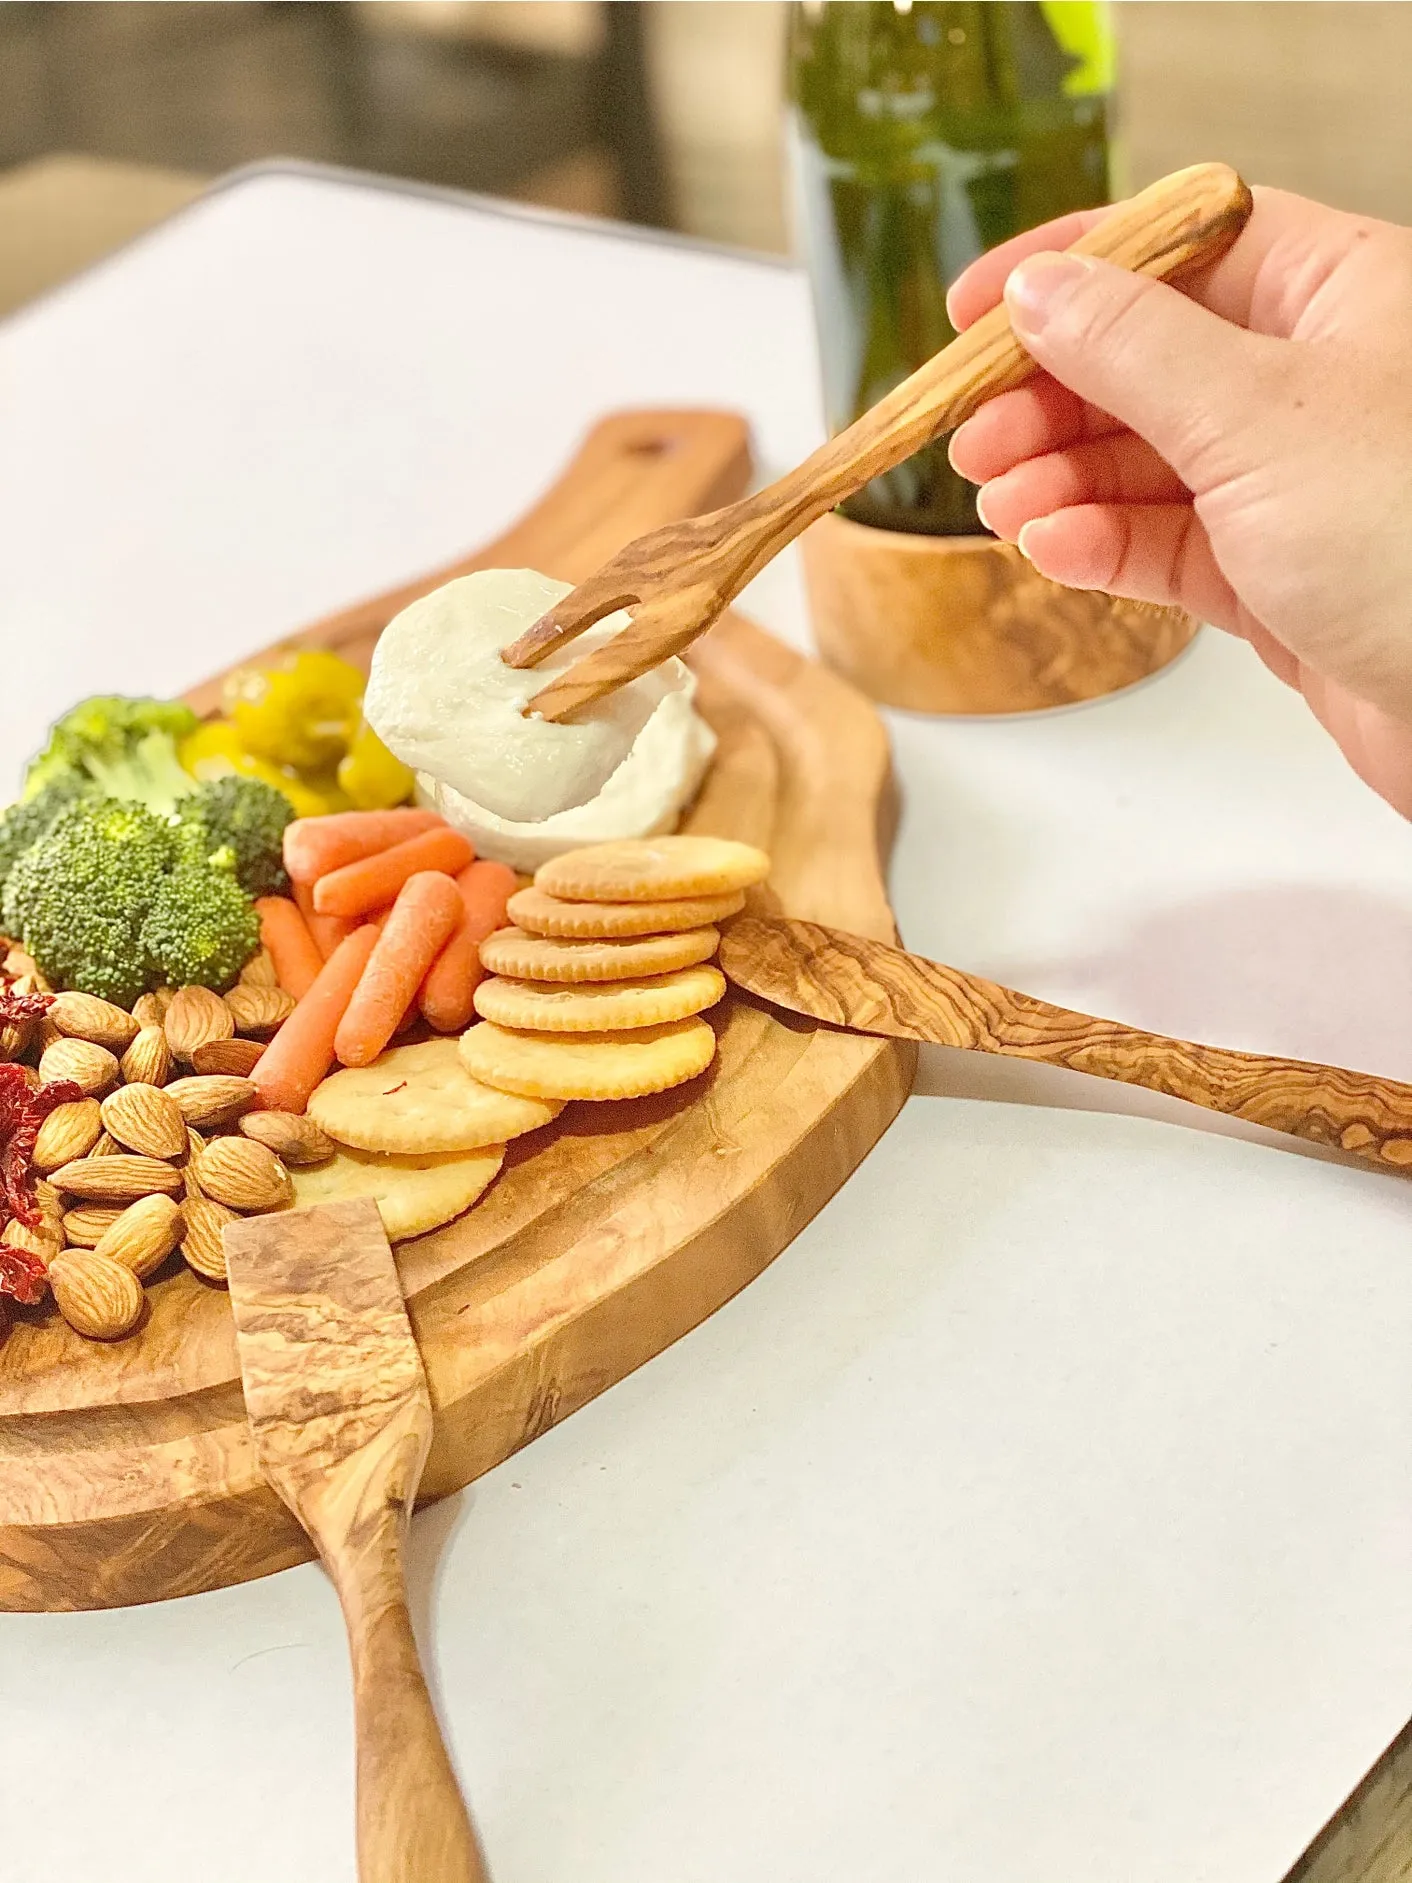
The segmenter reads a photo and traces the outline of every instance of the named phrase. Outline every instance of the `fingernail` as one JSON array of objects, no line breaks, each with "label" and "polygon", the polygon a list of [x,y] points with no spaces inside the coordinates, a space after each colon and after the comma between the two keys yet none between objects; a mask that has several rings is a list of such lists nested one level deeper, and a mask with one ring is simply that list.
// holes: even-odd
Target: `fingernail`
[{"label": "fingernail", "polygon": [[978,516],[985,528],[994,532],[994,528],[986,512],[986,495],[987,487],[982,486],[976,493],[975,504]]},{"label": "fingernail", "polygon": [[1033,563],[1033,557],[1031,551],[1026,542],[1027,534],[1031,533],[1043,519],[1032,519],[1021,527],[1016,539],[1016,546],[1024,557]]},{"label": "fingernail", "polygon": [[1016,329],[1031,332],[1040,331],[1067,294],[1092,271],[1089,258],[1059,253],[1042,253],[1028,258],[1013,269],[1005,284],[1005,299]]}]

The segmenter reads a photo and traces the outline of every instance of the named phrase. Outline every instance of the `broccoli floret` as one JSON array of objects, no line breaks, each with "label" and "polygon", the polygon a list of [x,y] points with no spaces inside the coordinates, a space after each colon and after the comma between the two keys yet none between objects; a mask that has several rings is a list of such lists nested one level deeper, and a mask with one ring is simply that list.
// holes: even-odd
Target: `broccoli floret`
[{"label": "broccoli floret", "polygon": [[180,702],[116,696],[96,696],[80,703],[53,725],[44,750],[31,761],[25,773],[23,797],[29,799],[54,782],[67,780],[107,797],[140,803],[157,813],[170,813],[181,796],[195,789],[195,781],[184,771],[177,757],[177,743],[199,724],[194,711]]},{"label": "broccoli floret", "polygon": [[44,834],[67,806],[86,793],[77,776],[56,779],[32,797],[11,805],[0,816],[0,887],[18,857]]},{"label": "broccoli floret", "polygon": [[283,831],[295,813],[286,795],[259,779],[232,774],[204,783],[178,806],[179,833],[194,854],[206,859],[224,847],[233,852],[236,880],[251,897],[288,893],[289,882],[282,863]]},{"label": "broccoli floret", "polygon": [[220,990],[230,985],[259,945],[260,920],[236,879],[234,853],[227,847],[209,860],[183,860],[160,882],[148,908],[141,932],[142,945],[161,978],[176,985],[198,984]]},{"label": "broccoli floret", "polygon": [[152,898],[176,861],[177,843],[172,824],[137,804],[91,797],[74,803],[16,861],[6,878],[0,916],[7,931],[19,937],[47,977],[59,988],[76,988],[128,1006],[153,983],[150,958],[141,932]]}]

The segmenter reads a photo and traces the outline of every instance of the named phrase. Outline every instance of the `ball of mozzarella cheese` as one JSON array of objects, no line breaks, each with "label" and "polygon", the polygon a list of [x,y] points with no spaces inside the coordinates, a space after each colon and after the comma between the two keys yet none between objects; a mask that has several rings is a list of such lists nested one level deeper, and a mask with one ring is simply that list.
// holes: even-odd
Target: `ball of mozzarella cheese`
[{"label": "ball of mozzarella cheese", "polygon": [[458,579],[413,603],[389,624],[377,644],[364,703],[365,718],[390,750],[418,773],[419,794],[473,841],[479,853],[527,870],[573,847],[623,837],[652,835],[671,830],[699,784],[714,749],[714,736],[694,709],[695,678],[682,662],[673,658],[560,724],[524,718],[522,708],[549,679],[615,634],[628,620],[625,611],[608,618],[532,670],[510,669],[499,652],[572,590],[530,570],[487,570]]}]

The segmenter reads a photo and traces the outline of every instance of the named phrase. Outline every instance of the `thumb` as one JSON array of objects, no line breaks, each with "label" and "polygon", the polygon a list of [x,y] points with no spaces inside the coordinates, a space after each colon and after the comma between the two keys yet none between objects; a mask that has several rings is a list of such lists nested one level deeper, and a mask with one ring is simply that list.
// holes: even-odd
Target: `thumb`
[{"label": "thumb", "polygon": [[1284,345],[1234,326],[1165,284],[1091,257],[1042,252],[1018,264],[1005,283],[1005,301],[1016,336],[1039,365],[1080,397],[1114,417],[1152,445],[1191,490],[1199,494],[1250,466],[1262,424],[1276,407],[1270,382],[1284,367]]}]

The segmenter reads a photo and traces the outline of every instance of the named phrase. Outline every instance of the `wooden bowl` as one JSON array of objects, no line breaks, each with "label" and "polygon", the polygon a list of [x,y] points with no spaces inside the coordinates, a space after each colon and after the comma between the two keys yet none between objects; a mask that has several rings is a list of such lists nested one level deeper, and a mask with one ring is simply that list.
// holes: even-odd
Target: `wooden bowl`
[{"label": "wooden bowl", "polygon": [[1185,613],[1114,600],[1098,592],[1067,589],[1038,574],[1015,547],[986,536],[934,537],[882,530],[832,514],[820,519],[801,539],[817,649],[825,663],[877,702],[922,712],[978,715],[1028,712],[1088,700],[1132,685],[1167,664],[1190,642],[1199,625]]}]

